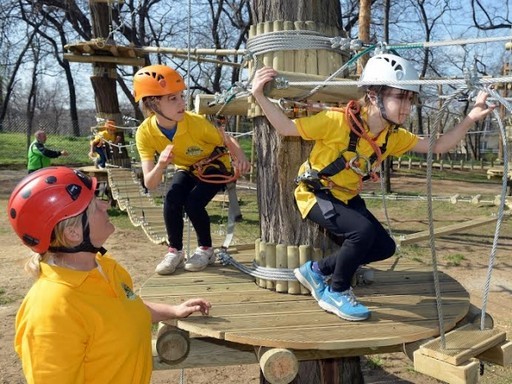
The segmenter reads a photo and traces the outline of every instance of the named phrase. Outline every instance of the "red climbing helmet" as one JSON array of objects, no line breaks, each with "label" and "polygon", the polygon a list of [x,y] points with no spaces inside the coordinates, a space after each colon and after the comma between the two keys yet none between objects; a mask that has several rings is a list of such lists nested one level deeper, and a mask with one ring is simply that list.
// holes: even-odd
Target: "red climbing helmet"
[{"label": "red climbing helmet", "polygon": [[133,82],[135,102],[137,102],[144,97],[151,96],[162,96],[183,91],[186,87],[183,78],[173,69],[165,65],[152,65],[141,68],[134,76]]},{"label": "red climbing helmet", "polygon": [[97,180],[86,175],[80,171],[61,166],[59,167],[47,167],[30,174],[21,180],[11,194],[7,207],[7,211],[11,225],[24,244],[37,253],[45,253],[49,247],[53,230],[58,223],[65,219],[79,215],[85,211],[94,197],[97,184]]}]

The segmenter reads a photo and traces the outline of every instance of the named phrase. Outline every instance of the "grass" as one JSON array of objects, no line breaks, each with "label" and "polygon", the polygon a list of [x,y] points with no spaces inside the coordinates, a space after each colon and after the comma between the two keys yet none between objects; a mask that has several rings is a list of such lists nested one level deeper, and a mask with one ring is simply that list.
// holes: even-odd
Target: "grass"
[{"label": "grass", "polygon": [[[50,149],[59,150],[65,149],[69,152],[69,156],[65,157],[61,157],[52,160],[52,164],[57,165],[69,165],[78,166],[91,164],[88,154],[89,150],[89,137],[78,137],[50,134],[45,145]],[[0,133],[0,164],[3,166],[25,166],[27,161],[27,138],[25,133]],[[241,137],[239,142],[248,159],[250,159],[252,141],[250,137]],[[30,143],[34,140],[31,138]]]},{"label": "grass", "polygon": [[447,261],[447,266],[460,266],[461,264],[465,259],[464,255],[457,253],[455,254],[451,254],[445,257],[446,263]]},{"label": "grass", "polygon": [[[48,139],[46,145],[49,149],[60,150],[68,150],[69,156],[52,159],[52,164],[57,165],[71,164],[76,165],[83,165],[92,163],[88,158],[89,144],[89,137],[75,137],[52,134],[48,135]],[[4,166],[10,166],[14,165],[25,166],[27,161],[27,136],[23,133],[0,133],[0,164]]]}]

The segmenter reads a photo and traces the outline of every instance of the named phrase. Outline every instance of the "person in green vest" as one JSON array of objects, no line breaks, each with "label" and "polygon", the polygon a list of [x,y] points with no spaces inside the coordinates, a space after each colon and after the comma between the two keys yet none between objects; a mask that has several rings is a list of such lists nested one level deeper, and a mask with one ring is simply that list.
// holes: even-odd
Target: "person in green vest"
[{"label": "person in green vest", "polygon": [[50,166],[51,159],[56,158],[62,156],[68,156],[69,153],[65,150],[58,151],[49,149],[45,147],[45,143],[47,139],[46,133],[42,130],[39,130],[34,134],[35,140],[30,144],[28,152],[28,161],[27,165],[28,173],[31,173],[42,168]]}]

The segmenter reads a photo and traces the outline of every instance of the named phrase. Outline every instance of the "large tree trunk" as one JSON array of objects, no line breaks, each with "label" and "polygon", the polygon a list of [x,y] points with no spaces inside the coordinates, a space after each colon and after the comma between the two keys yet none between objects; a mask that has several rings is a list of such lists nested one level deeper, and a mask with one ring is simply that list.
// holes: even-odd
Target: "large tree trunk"
[{"label": "large tree trunk", "polygon": [[[257,153],[258,197],[260,211],[261,239],[266,242],[294,245],[312,245],[323,249],[330,248],[332,241],[318,226],[306,220],[302,220],[293,200],[294,181],[300,164],[308,158],[312,143],[307,143],[298,138],[280,137],[265,117],[254,118],[254,138]],[[340,17],[339,0],[252,0],[252,10],[254,23],[268,22],[277,20],[294,21],[312,21],[335,27]],[[295,384],[304,384],[363,383],[359,357],[300,362],[298,376],[291,382]],[[262,373],[259,383],[267,383]]]},{"label": "large tree trunk", "polygon": [[[95,100],[97,116],[106,119],[113,119],[120,125],[122,116],[120,110],[116,88],[117,76],[116,66],[114,64],[98,62],[93,64],[93,76],[91,76],[91,80],[95,95]],[[113,37],[109,35],[111,24],[109,17],[110,13],[108,9],[109,3],[90,0],[89,3],[91,9],[91,13],[93,30],[93,38],[103,38],[107,44],[115,44]],[[119,166],[130,167],[130,159],[124,146],[120,152],[117,148],[110,151],[109,161]],[[124,132],[117,133],[122,137],[122,142],[124,142]]]}]

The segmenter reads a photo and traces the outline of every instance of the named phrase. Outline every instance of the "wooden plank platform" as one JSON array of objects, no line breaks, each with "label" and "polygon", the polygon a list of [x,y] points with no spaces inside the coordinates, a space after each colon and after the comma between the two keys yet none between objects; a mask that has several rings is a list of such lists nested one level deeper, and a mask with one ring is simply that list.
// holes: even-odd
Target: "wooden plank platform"
[{"label": "wooden plank platform", "polygon": [[[177,327],[200,337],[208,337],[244,345],[284,348],[296,350],[343,350],[343,356],[357,356],[372,351],[376,353],[388,351],[393,347],[439,335],[436,305],[432,274],[430,270],[419,270],[409,265],[403,265],[403,270],[387,270],[390,263],[377,263],[374,284],[354,288],[358,299],[372,310],[371,318],[361,322],[348,322],[322,310],[310,295],[281,294],[258,287],[251,276],[243,274],[233,267],[216,264],[201,272],[188,272],[181,270],[170,276],[152,276],[143,286],[139,295],[148,300],[176,304],[192,297],[203,297],[211,301],[213,306],[209,316],[196,315],[176,321]],[[447,274],[439,273],[442,292],[445,330],[450,330],[467,314],[469,307],[469,295],[461,285]],[[254,250],[247,250],[231,255],[237,260],[249,266],[254,256]]]}]

